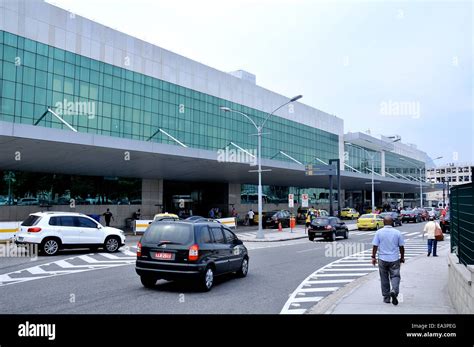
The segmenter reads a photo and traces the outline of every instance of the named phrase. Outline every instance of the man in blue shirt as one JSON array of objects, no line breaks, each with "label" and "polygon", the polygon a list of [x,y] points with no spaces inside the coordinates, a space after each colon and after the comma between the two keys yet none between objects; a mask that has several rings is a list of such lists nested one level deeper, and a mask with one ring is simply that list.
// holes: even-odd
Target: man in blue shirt
[{"label": "man in blue shirt", "polygon": [[378,256],[379,272],[381,280],[381,286],[384,303],[390,303],[390,297],[392,300],[392,304],[397,306],[398,302],[397,297],[399,293],[400,275],[400,264],[404,262],[404,241],[403,236],[400,231],[392,227],[393,223],[393,219],[389,216],[384,218],[384,227],[376,232],[372,244],[373,244],[372,255],[372,264],[375,266],[377,262],[376,255],[378,250]]}]

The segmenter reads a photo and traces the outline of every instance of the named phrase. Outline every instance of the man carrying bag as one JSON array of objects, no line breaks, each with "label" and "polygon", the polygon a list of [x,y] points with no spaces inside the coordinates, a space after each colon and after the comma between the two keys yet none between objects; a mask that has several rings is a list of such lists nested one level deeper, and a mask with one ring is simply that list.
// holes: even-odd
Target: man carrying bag
[{"label": "man carrying bag", "polygon": [[436,221],[429,221],[425,226],[423,232],[423,236],[427,233],[427,244],[428,252],[427,256],[430,256],[432,252],[433,253],[433,257],[437,257],[437,243],[438,241],[442,241],[444,240],[444,236],[441,229],[439,225]]}]

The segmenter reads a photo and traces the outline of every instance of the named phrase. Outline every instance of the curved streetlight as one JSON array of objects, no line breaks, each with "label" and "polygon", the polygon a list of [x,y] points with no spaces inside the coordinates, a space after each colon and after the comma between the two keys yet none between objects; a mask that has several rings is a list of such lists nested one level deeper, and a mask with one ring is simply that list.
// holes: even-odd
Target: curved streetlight
[{"label": "curved streetlight", "polygon": [[[423,208],[423,188],[422,183],[423,185],[422,173],[423,167],[419,167],[418,164],[413,161],[410,160],[402,157],[398,157],[400,158],[398,159],[409,163],[413,165],[414,165],[415,168],[419,170],[420,191],[420,208]],[[438,160],[443,158],[443,156],[440,156],[431,160],[435,161],[433,160]]]},{"label": "curved streetlight", "polygon": [[230,107],[221,106],[220,109],[225,112],[231,112],[239,114],[243,116],[257,129],[258,147],[257,152],[258,162],[258,217],[258,229],[256,238],[263,239],[264,235],[262,225],[262,218],[263,220],[262,211],[262,181],[261,177],[262,172],[261,165],[261,153],[262,135],[262,131],[268,119],[277,111],[283,107],[302,98],[302,95],[297,95],[275,109],[265,118],[263,122],[259,125],[250,117],[246,114],[242,112],[228,108]]}]

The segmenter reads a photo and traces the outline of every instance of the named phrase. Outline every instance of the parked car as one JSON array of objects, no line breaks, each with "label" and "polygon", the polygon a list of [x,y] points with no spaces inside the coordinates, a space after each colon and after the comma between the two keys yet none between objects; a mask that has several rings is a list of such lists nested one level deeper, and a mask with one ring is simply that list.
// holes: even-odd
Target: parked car
[{"label": "parked car", "polygon": [[298,207],[296,220],[297,224],[305,224],[306,222],[306,218],[307,214],[310,209],[308,208],[299,208]]},{"label": "parked car", "polygon": [[437,217],[436,209],[433,207],[427,207],[425,209],[428,215],[428,220],[435,220],[439,217]]},{"label": "parked car", "polygon": [[36,198],[23,198],[19,200],[17,204],[19,206],[26,206],[39,205],[39,200]]},{"label": "parked car", "polygon": [[423,219],[421,211],[418,209],[415,209],[411,210],[402,210],[401,212],[402,222],[411,222],[418,223],[423,221]]},{"label": "parked car", "polygon": [[429,219],[429,215],[428,211],[424,208],[417,208],[419,209],[415,209],[418,210],[421,214],[423,222],[424,221],[430,220]]},{"label": "parked car", "polygon": [[377,230],[383,227],[384,226],[383,219],[380,214],[364,214],[357,220],[357,224],[358,230],[369,229]]},{"label": "parked car", "polygon": [[446,212],[445,216],[442,216],[440,220],[440,226],[442,230],[443,233],[447,233],[450,232],[450,211]]},{"label": "parked car", "polygon": [[349,231],[347,225],[338,218],[336,217],[317,217],[311,222],[310,227],[308,231],[308,237],[310,241],[314,241],[314,237],[322,237],[326,240],[335,241],[338,236],[342,237],[346,240],[349,236]]},{"label": "parked car", "polygon": [[382,212],[381,214],[380,212],[380,217],[385,218],[385,216],[389,216],[393,219],[393,223],[392,226],[394,227],[403,225],[401,215],[396,212]]},{"label": "parked car", "polygon": [[345,219],[343,218],[350,219],[354,219],[359,218],[360,214],[361,213],[357,212],[354,208],[345,208],[341,210],[341,219]]},{"label": "parked car", "polygon": [[166,212],[164,213],[160,213],[155,215],[153,220],[156,221],[178,221],[179,219],[178,215]]},{"label": "parked car", "polygon": [[22,223],[19,231],[15,239],[16,244],[20,245],[27,244],[38,244],[40,252],[48,256],[55,255],[60,249],[73,248],[89,248],[95,250],[103,247],[107,252],[116,252],[119,248],[125,244],[125,236],[122,230],[110,227],[105,227],[87,215],[79,213],[57,212],[37,212],[29,215]]},{"label": "parked car", "polygon": [[249,262],[248,251],[241,240],[228,228],[215,222],[196,220],[197,221],[159,222],[153,222],[138,242],[137,251],[136,272],[140,277],[142,285],[148,288],[155,286],[157,280],[161,279],[170,280],[193,280],[205,291],[209,291],[213,287],[215,276],[233,272],[240,277],[244,277],[248,274]]},{"label": "parked car", "polygon": [[273,228],[277,228],[280,222],[283,228],[284,227],[289,227],[290,225],[290,219],[291,215],[289,211],[285,210],[281,210],[277,211],[272,211],[264,213],[263,214],[263,226],[266,227]]}]

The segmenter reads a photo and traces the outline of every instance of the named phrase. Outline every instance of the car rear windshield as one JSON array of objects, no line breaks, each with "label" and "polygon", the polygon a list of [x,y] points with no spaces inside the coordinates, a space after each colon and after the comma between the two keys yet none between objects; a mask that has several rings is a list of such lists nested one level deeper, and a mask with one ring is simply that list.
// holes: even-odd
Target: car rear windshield
[{"label": "car rear windshield", "polygon": [[365,214],[360,217],[362,219],[370,219],[375,218],[375,215],[369,214]]},{"label": "car rear windshield", "polygon": [[167,242],[172,244],[187,245],[191,244],[194,239],[193,225],[177,223],[161,222],[155,222],[151,224],[143,236],[142,243],[147,243],[158,244],[162,242]]},{"label": "car rear windshield", "polygon": [[313,224],[320,225],[328,225],[329,223],[329,218],[316,218],[315,220],[314,218]]},{"label": "car rear windshield", "polygon": [[39,216],[34,215],[30,215],[22,222],[21,226],[33,226],[37,224],[41,219],[41,217]]}]

